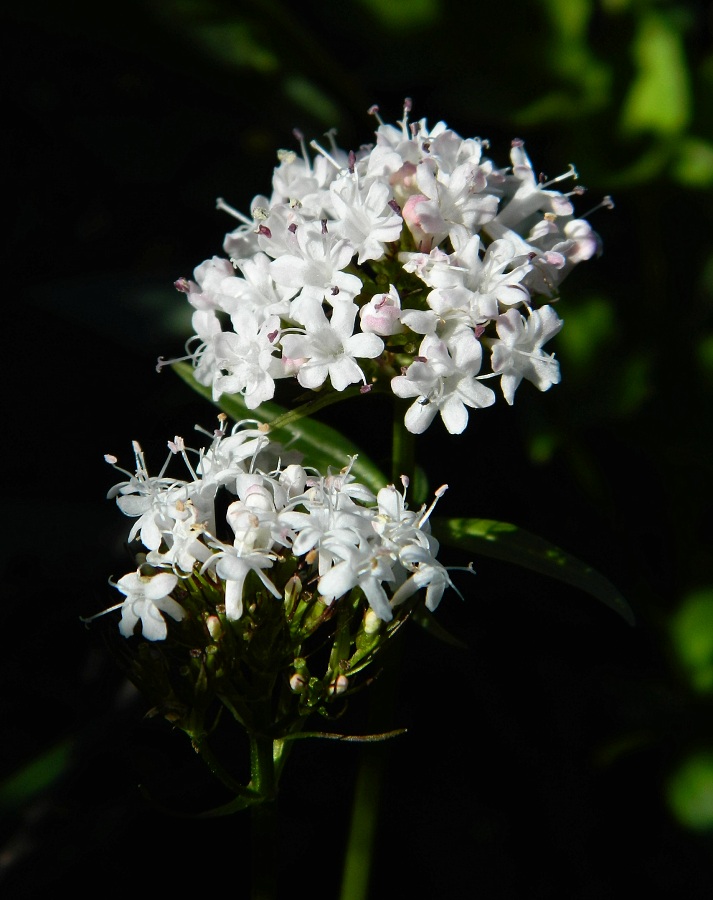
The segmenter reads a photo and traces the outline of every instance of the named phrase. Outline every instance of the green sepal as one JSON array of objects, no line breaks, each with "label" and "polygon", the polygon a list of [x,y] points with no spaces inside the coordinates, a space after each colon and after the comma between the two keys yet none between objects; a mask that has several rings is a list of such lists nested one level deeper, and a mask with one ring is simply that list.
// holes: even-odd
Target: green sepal
[{"label": "green sepal", "polygon": [[443,544],[473,553],[491,557],[523,567],[574,586],[588,593],[621,615],[629,625],[633,625],[635,621],[633,612],[627,602],[615,586],[598,571],[544,539],[512,524],[495,520],[470,518],[447,518],[431,516],[430,520],[434,536]]},{"label": "green sepal", "polygon": [[328,387],[312,400],[291,411],[273,402],[265,402],[255,409],[248,409],[241,395],[223,395],[217,402],[212,400],[212,388],[200,384],[194,378],[192,365],[178,361],[171,366],[178,376],[198,393],[209,400],[234,420],[252,419],[270,425],[270,437],[289,449],[297,450],[304,454],[307,463],[325,473],[328,467],[342,469],[348,462],[348,456],[358,455],[350,471],[358,481],[376,493],[387,483],[387,478],[375,463],[349,439],[331,427],[309,417],[315,412],[331,403],[359,396],[359,386],[353,386],[340,393]]}]

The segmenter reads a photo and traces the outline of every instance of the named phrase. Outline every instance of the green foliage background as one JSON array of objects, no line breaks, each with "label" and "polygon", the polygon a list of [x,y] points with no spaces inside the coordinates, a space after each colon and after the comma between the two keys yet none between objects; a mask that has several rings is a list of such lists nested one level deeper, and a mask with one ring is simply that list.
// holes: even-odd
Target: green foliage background
[{"label": "green foliage background", "polygon": [[[213,208],[218,195],[243,211],[268,186],[277,148],[294,146],[293,127],[317,138],[334,126],[341,147],[370,141],[374,102],[388,121],[399,118],[404,97],[414,98],[413,116],[491,140],[491,158],[505,166],[511,138],[523,137],[534,164],[552,178],[574,162],[589,193],[577,205],[582,212],[612,194],[616,209],[592,213],[605,253],[568,276],[559,310],[566,324],[556,341],[564,382],[546,395],[521,389],[515,407],[477,412],[461,439],[433,426],[417,449],[431,484],[452,483],[438,513],[512,521],[593,565],[622,590],[637,615],[634,629],[578,591],[477,558],[466,601],[445,601],[437,617],[470,648],[462,653],[417,632],[410,636],[396,715],[411,730],[391,752],[375,876],[379,886],[394,869],[414,896],[567,897],[706,895],[713,824],[713,576],[711,569],[711,404],[713,392],[713,24],[707,4],[672,0],[555,0],[465,4],[451,0],[321,2],[129,0],[118,7],[28,1],[2,13],[6,193],[5,302],[11,316],[6,339],[6,538],[4,550],[3,777],[1,784],[4,898],[47,887],[35,860],[48,859],[57,881],[116,859],[124,842],[148,831],[171,851],[178,825],[146,805],[135,785],[142,781],[170,807],[198,805],[209,791],[191,759],[129,695],[96,637],[80,628],[77,617],[115,602],[105,578],[123,574],[122,525],[102,497],[113,481],[101,458],[108,451],[128,460],[131,438],[139,439],[159,467],[173,430],[211,424],[205,407],[172,373],[154,374],[155,357],[179,354],[190,324],[171,283],[216,252],[232,222]],[[305,751],[286,790],[286,866],[312,885],[309,896],[334,898],[357,749],[323,746]],[[324,415],[384,463],[390,452],[384,410],[375,404],[366,423],[351,402]],[[197,829],[181,820],[181,839],[198,848],[225,847],[224,824]],[[201,884],[197,864],[165,862],[161,877]],[[322,860],[322,877],[304,868],[299,850]],[[240,844],[245,825],[227,824]]]}]

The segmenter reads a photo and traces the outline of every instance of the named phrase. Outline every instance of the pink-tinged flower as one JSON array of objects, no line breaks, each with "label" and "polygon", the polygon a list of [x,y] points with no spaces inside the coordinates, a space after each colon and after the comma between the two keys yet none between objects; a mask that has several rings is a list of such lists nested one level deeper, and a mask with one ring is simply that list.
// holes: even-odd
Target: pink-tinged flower
[{"label": "pink-tinged flower", "polygon": [[389,292],[375,295],[371,300],[360,309],[359,314],[362,331],[384,336],[388,336],[404,332],[404,327],[400,321],[401,311],[401,304],[398,292],[392,283],[389,287]]}]

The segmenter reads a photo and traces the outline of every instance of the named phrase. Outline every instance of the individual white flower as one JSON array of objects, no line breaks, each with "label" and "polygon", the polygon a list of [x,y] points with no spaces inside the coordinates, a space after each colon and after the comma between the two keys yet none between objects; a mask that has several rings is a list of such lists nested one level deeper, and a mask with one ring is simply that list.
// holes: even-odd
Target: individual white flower
[{"label": "individual white flower", "polygon": [[366,190],[361,189],[356,175],[348,174],[334,181],[330,187],[337,221],[336,229],[341,236],[347,239],[356,251],[358,265],[367,260],[379,260],[384,254],[384,244],[398,240],[402,226],[402,218],[393,211],[388,205],[391,193],[387,183],[374,180]]},{"label": "individual white flower", "polygon": [[[551,185],[568,177],[576,177],[576,172],[573,167],[566,173],[550,182],[542,183],[537,177],[529,158],[524,149],[524,142],[517,139],[512,141],[511,154],[512,174],[506,177],[504,187],[507,195],[492,223],[498,228],[510,228],[521,233],[530,228],[538,213],[545,213],[557,216],[570,216],[574,210],[571,201],[559,191],[548,189]],[[485,224],[485,231],[490,231],[491,222]]]},{"label": "individual white flower", "polygon": [[477,379],[481,353],[479,341],[469,339],[463,330],[459,339],[452,342],[456,352],[452,356],[444,341],[434,335],[426,335],[419,350],[419,358],[409,366],[405,374],[392,379],[391,385],[394,393],[401,398],[416,397],[415,401],[408,409],[404,419],[407,430],[416,434],[423,433],[439,412],[447,430],[452,434],[462,433],[468,422],[468,408],[481,408],[493,405],[495,398],[494,393]]},{"label": "individual white flower", "polygon": [[[166,550],[155,549],[146,554],[146,560],[148,564],[159,567],[170,567],[181,573],[187,574],[191,573],[196,563],[203,564],[210,556],[212,551],[199,539],[207,530],[208,522],[204,520],[195,504],[190,500],[185,503],[176,503],[171,511],[174,522],[171,532],[165,531],[161,534]],[[213,520],[212,502],[207,520]]]},{"label": "individual white flower", "polygon": [[125,595],[125,599],[120,606],[121,610],[120,633],[127,638],[134,633],[137,623],[141,622],[143,637],[151,641],[164,640],[167,634],[167,627],[163,614],[168,615],[176,621],[181,621],[185,616],[185,610],[170,595],[178,582],[178,577],[172,573],[164,572],[153,575],[142,575],[139,570],[128,574],[119,579],[114,586]]},{"label": "individual white flower", "polygon": [[268,553],[257,551],[243,554],[235,547],[223,547],[210,558],[203,566],[201,571],[205,571],[210,566],[214,565],[217,576],[225,582],[225,598],[226,615],[228,619],[237,620],[243,616],[244,604],[243,598],[245,581],[251,571],[255,573],[269,592],[276,598],[280,599],[280,593],[262,570],[273,567],[273,559]]},{"label": "individual white flower", "polygon": [[317,389],[329,377],[333,387],[338,391],[342,391],[351,384],[361,381],[367,383],[362,370],[356,362],[357,358],[375,358],[382,352],[384,345],[382,340],[375,334],[353,332],[357,309],[355,304],[339,302],[334,308],[331,319],[328,319],[321,308],[316,309],[306,327],[305,334],[286,334],[281,340],[283,355],[291,359],[303,359],[297,374],[298,382],[305,388]]},{"label": "individual white flower", "polygon": [[233,621],[242,617],[244,606],[243,598],[245,581],[250,572],[254,572],[269,592],[277,599],[281,595],[263,570],[273,567],[274,556],[271,552],[270,527],[266,529],[259,515],[239,500],[231,506],[228,522],[235,533],[234,544],[230,546],[218,541],[210,541],[211,546],[216,552],[201,566],[201,572],[205,572],[209,567],[214,566],[217,576],[225,581],[225,598],[226,616]]},{"label": "individual white flower", "polygon": [[271,316],[262,322],[251,310],[243,309],[234,313],[231,319],[235,332],[223,332],[217,336],[214,349],[217,369],[212,384],[214,402],[223,394],[243,394],[247,409],[253,409],[274,396],[275,388],[274,378],[283,374],[279,361],[275,355],[277,338],[280,331],[280,322],[278,316]]},{"label": "individual white flower", "polygon": [[[129,541],[133,541],[138,535],[146,548],[154,550],[159,548],[165,531],[171,532],[175,519],[172,512],[176,505],[183,503],[188,499],[187,486],[186,482],[164,477],[170,455],[158,476],[149,476],[143,451],[138,442],[134,441],[133,446],[136,463],[135,474],[126,473],[130,478],[113,486],[107,494],[108,499],[116,497],[117,506],[126,515],[136,519],[129,533]],[[126,471],[118,468],[115,457],[108,455],[104,459],[120,471]]]},{"label": "individual white flower", "polygon": [[[486,191],[487,177],[478,165],[468,162],[459,166],[449,175],[438,169],[436,161],[428,159],[419,164],[417,172],[418,187],[424,199],[419,201],[414,211],[417,216],[419,229],[434,238],[429,247],[438,245],[455,225],[461,225],[472,230],[495,218],[498,206],[498,197]],[[408,221],[404,207],[404,219]]]},{"label": "individual white flower", "polygon": [[501,387],[507,403],[513,405],[515,392],[523,378],[532,382],[539,390],[544,391],[560,381],[559,365],[553,355],[548,355],[540,348],[552,337],[559,332],[563,323],[551,306],[545,306],[537,310],[530,310],[527,318],[511,308],[495,321],[499,339],[493,342],[491,364],[494,373],[501,374]]},{"label": "individual white flower", "polygon": [[206,386],[211,385],[217,370],[215,351],[215,344],[222,331],[221,323],[213,310],[196,310],[192,317],[192,324],[196,334],[187,343],[187,348],[193,343],[197,342],[197,346],[190,354],[190,358],[194,367],[194,376],[199,383]]},{"label": "individual white flower", "polygon": [[446,588],[453,585],[446,569],[426,548],[418,544],[410,544],[402,549],[399,555],[399,560],[406,569],[413,573],[398,589],[394,594],[391,601],[393,607],[398,606],[419,589],[426,587],[425,605],[431,612],[436,609]]},{"label": "individual white flower", "polygon": [[295,235],[297,244],[292,253],[286,253],[273,260],[270,267],[272,277],[276,283],[290,288],[297,296],[292,302],[291,318],[304,323],[304,318],[299,301],[308,301],[308,307],[311,311],[316,304],[352,301],[362,288],[361,279],[355,275],[344,271],[354,255],[354,246],[344,238],[339,238],[325,230],[319,222],[296,227]]},{"label": "individual white flower", "polygon": [[374,547],[365,541],[357,547],[340,544],[331,545],[327,542],[327,549],[341,559],[319,579],[318,588],[320,595],[328,604],[343,597],[357,586],[362,590],[370,606],[382,621],[391,621],[393,615],[383,583],[394,581],[393,566],[395,561],[388,550],[378,547]]},{"label": "individual white flower", "polygon": [[236,263],[243,276],[226,279],[221,285],[221,308],[230,315],[246,310],[254,314],[260,323],[272,315],[287,316],[290,308],[289,299],[292,293],[291,289],[276,285],[270,274],[270,257],[259,251],[250,258],[237,260]]}]

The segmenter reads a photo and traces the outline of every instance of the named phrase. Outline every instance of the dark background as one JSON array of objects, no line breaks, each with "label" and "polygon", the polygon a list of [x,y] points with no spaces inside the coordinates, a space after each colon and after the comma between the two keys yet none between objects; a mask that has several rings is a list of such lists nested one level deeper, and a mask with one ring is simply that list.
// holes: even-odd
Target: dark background
[{"label": "dark background", "polygon": [[[373,138],[368,107],[377,102],[386,121],[400,119],[404,96],[414,98],[413,118],[442,119],[462,135],[490,138],[492,159],[505,166],[511,138],[523,137],[535,166],[553,177],[574,162],[589,192],[578,211],[612,193],[617,208],[592,215],[605,253],[568,276],[558,311],[567,324],[556,340],[564,380],[546,395],[521,387],[516,401],[475,414],[465,435],[451,436],[436,422],[417,447],[432,485],[451,482],[438,512],[505,520],[547,538],[600,570],[625,594],[637,617],[633,628],[587,594],[490,559],[474,559],[477,575],[457,581],[467,600],[446,594],[437,618],[468,645],[460,651],[412,628],[403,641],[392,726],[409,732],[381,748],[305,741],[294,751],[283,784],[282,884],[314,898],[336,898],[356,772],[366,753],[383,754],[384,769],[371,896],[525,898],[710,897],[713,813],[713,578],[710,570],[711,396],[713,356],[711,220],[713,80],[710,10],[697,3],[569,2],[463,4],[442,0],[388,3],[167,2],[130,0],[110,12],[96,4],[27,2],[4,11],[2,23],[5,295],[4,503],[0,811],[0,893],[9,900],[87,884],[112,897],[139,885],[193,893],[229,879],[233,896],[247,896],[247,817],[202,820],[174,815],[224,802],[181,734],[146,713],[103,645],[101,627],[85,630],[78,618],[117,602],[106,578],[123,574],[126,521],[104,495],[116,479],[102,457],[111,452],[128,464],[133,438],[161,465],[166,439],[212,423],[214,412],[172,374],[154,372],[155,357],[178,355],[190,330],[188,307],[171,284],[220,249],[233,222],[213,206],[218,195],[246,212],[254,195],[268,191],[277,148],[294,146],[293,127],[317,138],[334,125],[340,147],[355,147]],[[378,405],[360,420],[347,405],[330,418],[382,463],[390,447]],[[367,706],[356,697],[343,729],[363,727]]]}]

